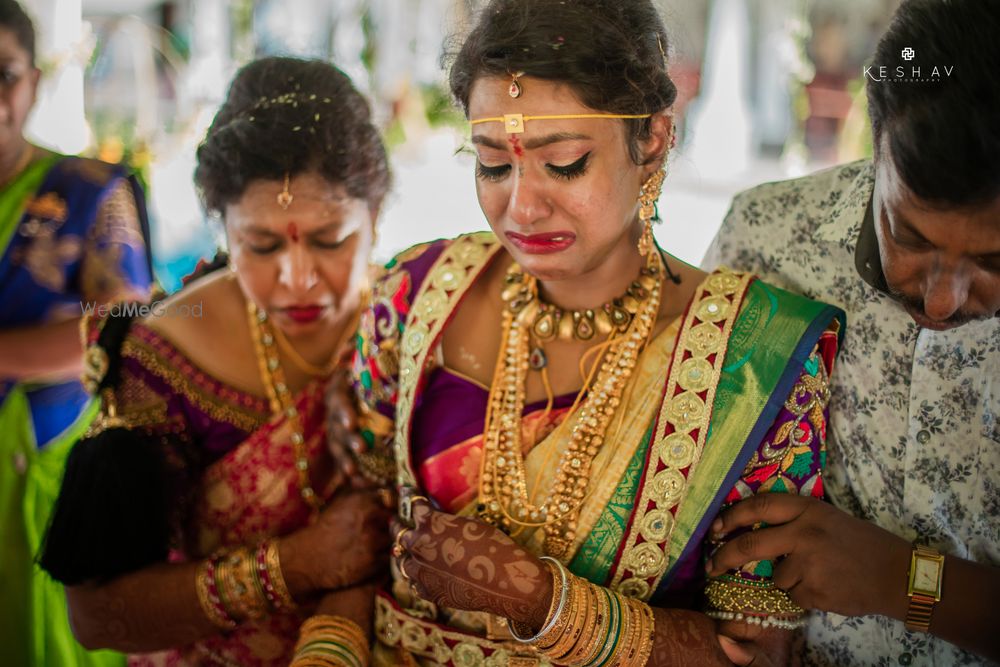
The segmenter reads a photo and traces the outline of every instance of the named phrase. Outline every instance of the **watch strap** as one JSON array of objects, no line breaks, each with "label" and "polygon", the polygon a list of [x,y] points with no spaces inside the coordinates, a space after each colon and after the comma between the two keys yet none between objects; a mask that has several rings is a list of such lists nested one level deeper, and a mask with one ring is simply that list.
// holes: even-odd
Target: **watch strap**
[{"label": "watch strap", "polygon": [[929,630],[933,608],[937,601],[934,597],[915,592],[910,598],[909,605],[905,621],[905,626],[908,630],[926,632]]},{"label": "watch strap", "polygon": [[[921,545],[914,545],[911,557],[910,588],[908,592],[910,602],[904,622],[907,629],[913,631],[928,632],[934,607],[940,598],[942,576],[943,578],[943,558],[937,550]],[[913,590],[913,577],[917,562],[920,558],[939,561],[938,568],[938,582],[936,594]]]}]

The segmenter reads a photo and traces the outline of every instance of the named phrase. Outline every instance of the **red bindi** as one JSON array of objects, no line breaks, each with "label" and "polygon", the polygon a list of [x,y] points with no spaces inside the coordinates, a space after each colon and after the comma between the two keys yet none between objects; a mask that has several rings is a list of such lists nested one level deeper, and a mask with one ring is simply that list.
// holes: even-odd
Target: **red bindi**
[{"label": "red bindi", "polygon": [[293,222],[289,222],[287,228],[288,235],[291,240],[296,243],[299,241],[299,231],[297,225]]},{"label": "red bindi", "polygon": [[515,153],[519,157],[524,157],[524,150],[520,142],[519,137],[515,136],[510,136],[509,141]]}]

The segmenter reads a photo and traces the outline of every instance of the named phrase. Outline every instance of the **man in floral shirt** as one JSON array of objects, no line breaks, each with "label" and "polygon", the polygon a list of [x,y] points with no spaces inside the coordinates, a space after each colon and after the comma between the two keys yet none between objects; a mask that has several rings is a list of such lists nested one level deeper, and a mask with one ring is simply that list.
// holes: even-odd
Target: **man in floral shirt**
[{"label": "man in floral shirt", "polygon": [[[848,328],[834,378],[825,486],[831,505],[803,497],[762,495],[736,506],[713,527],[719,533],[763,521],[768,527],[732,540],[707,563],[710,574],[757,559],[788,555],[775,567],[774,582],[802,606],[815,610],[806,629],[805,663],[815,665],[978,665],[1000,660],[1000,250],[1000,3],[981,0],[906,0],[879,45],[872,67],[865,69],[875,148],[875,160],[853,163],[798,180],[763,185],[737,196],[703,266],[729,265],[843,308],[848,314]],[[752,645],[722,641],[736,664],[769,665],[769,658]]]}]

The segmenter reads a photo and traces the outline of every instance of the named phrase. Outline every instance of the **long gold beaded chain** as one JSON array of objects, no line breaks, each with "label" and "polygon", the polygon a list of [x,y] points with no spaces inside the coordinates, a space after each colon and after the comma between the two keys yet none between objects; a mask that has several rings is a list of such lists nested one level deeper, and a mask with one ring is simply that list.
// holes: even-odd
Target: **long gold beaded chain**
[{"label": "long gold beaded chain", "polygon": [[315,521],[322,506],[322,500],[315,492],[311,484],[310,472],[301,417],[295,405],[281,365],[274,332],[266,312],[259,310],[253,302],[248,300],[247,305],[248,320],[262,380],[268,395],[271,409],[275,415],[284,414],[292,428],[291,440],[301,497],[312,509],[311,520]]},{"label": "long gold beaded chain", "polygon": [[[547,554],[557,558],[564,557],[575,538],[575,518],[583,501],[592,463],[602,446],[607,428],[621,404],[621,398],[654,325],[660,302],[662,263],[659,253],[651,253],[645,270],[657,278],[650,286],[648,296],[625,325],[612,331],[600,369],[583,399],[577,398],[578,409],[564,419],[575,419],[567,446],[563,453],[549,497],[539,504],[529,502],[521,430],[529,354],[530,329],[518,316],[520,308],[532,299],[509,300],[503,315],[503,335],[491,389],[486,422],[483,460],[481,464],[479,513],[486,520],[509,532],[515,526],[543,528],[546,536],[544,548]],[[524,280],[529,296],[537,295],[537,280],[525,275]]]}]

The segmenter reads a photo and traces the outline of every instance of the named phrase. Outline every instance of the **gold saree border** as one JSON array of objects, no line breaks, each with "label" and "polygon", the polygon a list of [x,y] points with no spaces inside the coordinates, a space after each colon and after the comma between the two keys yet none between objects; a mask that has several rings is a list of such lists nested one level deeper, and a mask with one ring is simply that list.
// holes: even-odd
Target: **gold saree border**
[{"label": "gold saree border", "polygon": [[396,407],[396,430],[393,447],[397,470],[397,484],[402,487],[417,487],[417,481],[411,458],[410,441],[414,403],[428,359],[451,314],[484,268],[502,246],[491,232],[479,232],[458,237],[447,246],[432,266],[412,303],[400,345],[398,397]]},{"label": "gold saree border", "polygon": [[688,482],[697,470],[709,431],[716,390],[720,380],[729,338],[753,275],[736,273],[723,267],[708,276],[698,287],[686,313],[676,342],[661,406],[655,424],[640,491],[618,562],[613,566],[609,579],[609,587],[623,594],[648,601],[669,568],[672,558],[676,559],[682,551],[674,546],[675,520],[688,494]]},{"label": "gold saree border", "polygon": [[[420,658],[419,664],[443,667],[455,667],[469,665],[479,665],[486,667],[561,667],[561,663],[553,663],[529,646],[515,641],[492,640],[460,631],[408,614],[383,594],[377,594],[375,600],[375,642],[394,650],[404,650],[411,661],[413,655]],[[375,664],[399,664],[376,659]],[[407,660],[406,664],[415,664]]]}]

